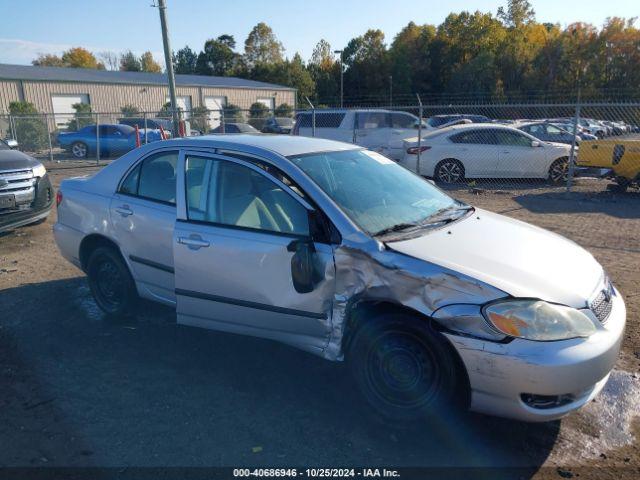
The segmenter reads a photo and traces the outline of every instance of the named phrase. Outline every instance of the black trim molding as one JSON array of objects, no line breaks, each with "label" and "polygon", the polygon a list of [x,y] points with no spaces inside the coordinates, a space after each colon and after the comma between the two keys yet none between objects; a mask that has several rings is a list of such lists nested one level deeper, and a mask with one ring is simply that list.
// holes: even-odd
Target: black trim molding
[{"label": "black trim molding", "polygon": [[326,319],[326,315],[322,313],[317,313],[275,306],[259,303],[225,297],[198,292],[180,289],[175,290],[176,295],[184,296],[194,298],[216,302],[223,303],[262,310],[270,311],[289,315],[300,316],[319,319]]},{"label": "black trim molding", "polygon": [[130,255],[129,259],[134,262],[163,271],[174,274],[174,268],[169,266],[164,265],[153,261],[141,258],[136,256]]}]

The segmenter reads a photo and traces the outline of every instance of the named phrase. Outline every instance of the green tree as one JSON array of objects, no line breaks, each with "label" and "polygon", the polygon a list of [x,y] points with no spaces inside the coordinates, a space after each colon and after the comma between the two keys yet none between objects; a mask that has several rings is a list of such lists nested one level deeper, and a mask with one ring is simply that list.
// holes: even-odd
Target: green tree
[{"label": "green tree", "polygon": [[177,51],[177,53],[173,55],[172,60],[174,65],[174,69],[176,74],[192,74],[196,73],[196,64],[198,57],[196,53],[187,46]]},{"label": "green tree", "polygon": [[128,117],[135,117],[141,114],[137,106],[131,104],[127,104],[122,107],[121,108],[121,112],[123,116]]},{"label": "green tree", "polygon": [[228,76],[233,75],[238,62],[239,55],[234,51],[236,45],[234,37],[230,35],[222,35],[215,39],[210,39],[205,42],[203,51],[198,55],[195,69],[197,74],[205,75]]},{"label": "green tree", "polygon": [[315,85],[315,95],[316,101],[324,99],[337,99],[340,92],[340,70],[341,66],[340,62],[336,61],[331,46],[326,40],[322,39],[315,47],[310,61],[307,68]]},{"label": "green tree", "polygon": [[506,12],[503,7],[499,7],[497,14],[498,18],[503,21],[506,26],[518,28],[526,24],[535,22],[535,12],[528,0],[508,0],[508,4]]},{"label": "green tree", "polygon": [[277,107],[276,108],[274,112],[274,116],[279,117],[290,117],[293,113],[293,107],[290,105],[286,103],[282,103]]},{"label": "green tree", "polygon": [[249,112],[250,118],[264,118],[268,116],[271,110],[263,103],[259,102],[254,102],[250,107]]},{"label": "green tree", "polygon": [[44,119],[41,116],[32,103],[19,101],[9,103],[9,114],[13,116],[14,123],[15,127],[16,139],[20,144],[21,149],[26,151],[33,152],[48,148],[48,129]]},{"label": "green tree", "polygon": [[159,63],[155,61],[151,52],[147,51],[141,55],[140,59],[140,63],[141,71],[145,72],[154,73],[161,73],[162,69]]},{"label": "green tree", "polygon": [[384,33],[380,30],[368,30],[364,35],[352,39],[344,50],[344,63],[348,67],[345,72],[345,96],[355,96],[363,99],[384,96],[389,90],[390,71]]},{"label": "green tree", "polygon": [[142,65],[139,58],[130,50],[128,50],[121,55],[120,60],[120,71],[125,71],[138,72],[142,71]]},{"label": "green tree", "polygon": [[39,54],[37,58],[32,61],[32,65],[37,66],[65,67],[66,66],[60,57],[56,55],[52,54]]},{"label": "green tree", "polygon": [[209,125],[210,119],[209,112],[207,108],[203,106],[199,106],[192,109],[192,114],[189,120],[192,128],[196,129],[205,134],[211,129]]},{"label": "green tree", "polygon": [[244,122],[244,117],[242,109],[238,105],[232,104],[227,104],[223,110],[225,122]]},{"label": "green tree", "polygon": [[260,22],[252,29],[247,38],[244,45],[245,49],[244,60],[250,69],[259,64],[274,64],[282,62],[284,53],[284,47],[277,39],[272,29],[266,23]]},{"label": "green tree", "polygon": [[95,119],[92,113],[92,109],[90,104],[82,103],[77,103],[72,105],[72,107],[75,111],[73,118],[69,121],[67,126],[68,130],[75,131],[79,130],[86,126],[96,124]]}]

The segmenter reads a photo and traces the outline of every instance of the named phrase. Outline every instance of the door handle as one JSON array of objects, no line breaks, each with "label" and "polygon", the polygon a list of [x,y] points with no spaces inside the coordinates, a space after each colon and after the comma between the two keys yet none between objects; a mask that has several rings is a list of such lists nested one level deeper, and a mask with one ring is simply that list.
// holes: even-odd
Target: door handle
[{"label": "door handle", "polygon": [[133,215],[134,212],[132,211],[128,205],[123,205],[123,206],[115,208],[116,212],[120,214],[121,216],[126,217]]},{"label": "door handle", "polygon": [[193,235],[189,237],[178,237],[178,243],[184,245],[193,250],[197,250],[201,248],[206,248],[210,246],[210,242],[202,239],[199,235]]}]

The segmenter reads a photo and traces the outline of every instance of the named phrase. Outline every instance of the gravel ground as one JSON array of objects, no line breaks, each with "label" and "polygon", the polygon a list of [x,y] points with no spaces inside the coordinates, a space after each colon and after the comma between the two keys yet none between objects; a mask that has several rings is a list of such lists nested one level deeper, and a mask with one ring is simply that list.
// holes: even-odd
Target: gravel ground
[{"label": "gravel ground", "polygon": [[[453,195],[474,205],[532,223],[565,235],[591,251],[606,268],[626,299],[629,315],[623,353],[605,392],[584,409],[563,420],[544,424],[526,424],[472,414],[444,414],[440,423],[409,432],[382,426],[372,421],[351,389],[344,367],[269,341],[176,326],[174,312],[159,306],[145,305],[137,319],[130,322],[106,322],[91,298],[84,275],[59,256],[51,232],[55,211],[46,223],[0,235],[0,467],[45,467],[41,472],[54,472],[51,467],[117,467],[119,473],[135,467],[278,466],[457,466],[522,467],[517,471],[502,469],[484,478],[640,478],[640,456],[637,443],[640,390],[638,375],[640,368],[640,193],[613,194],[606,191],[606,181],[582,179],[570,195],[544,184],[515,185],[488,183],[453,189]],[[65,177],[92,173],[97,167],[67,162],[48,167],[55,187]]]}]

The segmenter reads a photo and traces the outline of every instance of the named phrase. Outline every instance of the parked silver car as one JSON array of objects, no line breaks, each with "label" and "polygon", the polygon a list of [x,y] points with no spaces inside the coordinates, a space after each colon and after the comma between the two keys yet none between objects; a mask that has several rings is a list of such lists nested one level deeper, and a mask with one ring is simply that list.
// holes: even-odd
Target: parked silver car
[{"label": "parked silver car", "polygon": [[596,260],[576,244],[545,230],[458,202],[428,182],[381,155],[350,144],[304,137],[240,135],[225,137],[209,136],[152,143],[127,154],[92,176],[62,181],[54,234],[62,255],[87,273],[96,303],[109,315],[132,313],[138,296],[176,307],[178,324],[275,339],[332,360],[347,360],[356,384],[376,413],[397,422],[414,421],[460,403],[480,412],[530,421],[554,420],[587,403],[603,388],[618,356],[626,318],[624,302]]}]

